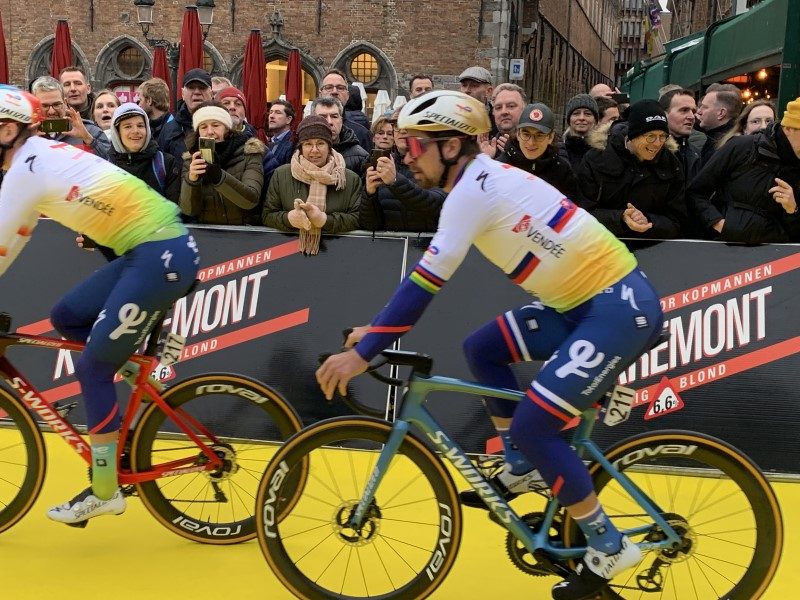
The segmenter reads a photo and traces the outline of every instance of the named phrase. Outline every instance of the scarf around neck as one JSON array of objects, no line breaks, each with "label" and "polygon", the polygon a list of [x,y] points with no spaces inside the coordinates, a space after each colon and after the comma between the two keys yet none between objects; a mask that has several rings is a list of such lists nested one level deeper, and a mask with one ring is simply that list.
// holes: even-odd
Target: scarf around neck
[{"label": "scarf around neck", "polygon": [[[345,185],[345,162],[341,154],[331,149],[328,160],[324,166],[318,167],[303,157],[298,149],[294,154],[291,161],[291,171],[293,178],[309,185],[309,193],[306,201],[318,207],[321,211],[325,213],[326,203],[327,186],[335,185],[337,190],[343,189]],[[305,254],[318,254],[321,235],[321,229],[312,225],[309,230],[300,229],[300,250]]]}]

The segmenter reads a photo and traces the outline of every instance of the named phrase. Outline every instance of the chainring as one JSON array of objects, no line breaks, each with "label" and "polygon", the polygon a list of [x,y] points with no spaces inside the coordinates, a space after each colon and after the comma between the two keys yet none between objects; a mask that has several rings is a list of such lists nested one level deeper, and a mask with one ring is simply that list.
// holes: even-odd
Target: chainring
[{"label": "chainring", "polygon": [[[529,552],[527,548],[510,532],[506,535],[506,549],[509,559],[520,571],[533,576],[546,576],[554,574],[553,568],[541,562]],[[544,512],[534,512],[522,516],[521,520],[534,532],[538,531],[544,522]],[[561,515],[556,515],[551,526],[549,541],[555,542],[561,539],[563,521]]]}]

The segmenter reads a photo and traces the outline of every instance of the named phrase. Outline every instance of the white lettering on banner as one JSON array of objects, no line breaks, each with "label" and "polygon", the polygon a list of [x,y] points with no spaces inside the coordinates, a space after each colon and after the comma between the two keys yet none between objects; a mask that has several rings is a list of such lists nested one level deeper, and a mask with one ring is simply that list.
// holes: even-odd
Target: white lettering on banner
[{"label": "white lettering on banner", "polygon": [[271,260],[272,251],[268,249],[256,253],[200,270],[197,277],[202,281],[220,277],[262,264]]},{"label": "white lettering on banner", "polygon": [[590,342],[586,340],[577,340],[570,346],[569,351],[570,361],[558,368],[555,372],[556,376],[563,379],[572,374],[585,378],[589,378],[589,373],[581,369],[591,369],[597,366],[604,360],[605,356],[602,352],[596,352],[595,346]]},{"label": "white lettering on banner", "polygon": [[684,291],[666,297],[661,300],[662,310],[672,310],[737,288],[754,283],[773,276],[773,265],[767,264]]},{"label": "white lettering on banner", "polygon": [[742,347],[766,337],[766,296],[772,292],[772,285],[760,289],[693,311],[688,315],[673,317],[667,321],[670,338],[643,355],[620,376],[619,381],[623,386],[633,381],[664,373],[674,368],[716,356],[723,352]]},{"label": "white lettering on banner", "polygon": [[243,319],[245,308],[247,308],[247,317],[252,318],[256,315],[260,290],[261,281],[270,271],[266,269],[261,271],[229,281],[225,284],[220,283],[207,290],[199,290],[191,297],[191,304],[187,309],[188,299],[184,297],[176,302],[174,315],[166,325],[170,325],[171,331],[185,337],[196,335],[201,331],[207,333],[225,325],[237,323]]}]

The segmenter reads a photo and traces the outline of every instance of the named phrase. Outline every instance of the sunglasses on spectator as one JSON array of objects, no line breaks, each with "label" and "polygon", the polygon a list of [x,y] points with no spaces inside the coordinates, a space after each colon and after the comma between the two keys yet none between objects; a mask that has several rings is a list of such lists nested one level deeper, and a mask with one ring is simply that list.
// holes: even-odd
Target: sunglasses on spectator
[{"label": "sunglasses on spectator", "polygon": [[348,89],[347,86],[343,85],[338,85],[328,84],[321,87],[322,92],[323,91],[331,91],[335,90],[340,91],[345,91]]}]

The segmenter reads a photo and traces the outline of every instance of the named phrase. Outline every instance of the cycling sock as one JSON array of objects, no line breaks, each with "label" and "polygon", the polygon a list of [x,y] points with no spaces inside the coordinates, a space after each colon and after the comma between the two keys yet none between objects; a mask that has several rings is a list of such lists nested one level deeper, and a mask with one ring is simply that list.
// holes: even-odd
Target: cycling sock
[{"label": "cycling sock", "polygon": [[116,460],[117,442],[111,442],[103,444],[92,444],[91,448],[92,458],[92,489],[95,496],[102,500],[107,500],[111,498],[118,488]]},{"label": "cycling sock", "polygon": [[574,519],[584,534],[587,540],[587,545],[599,551],[609,555],[615,554],[620,551],[622,544],[622,535],[612,523],[599,502],[594,510],[583,516],[572,515]]},{"label": "cycling sock", "polygon": [[515,475],[519,475],[527,473],[535,468],[512,441],[509,430],[497,428],[497,430],[503,444],[506,462],[510,467],[510,472]]}]

